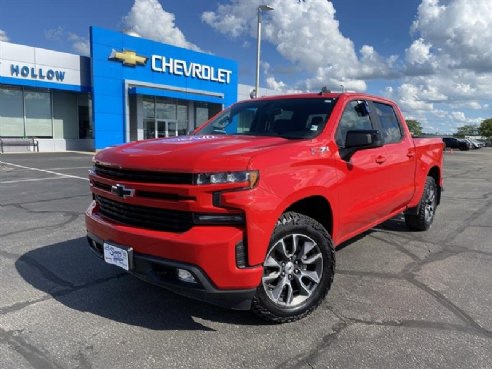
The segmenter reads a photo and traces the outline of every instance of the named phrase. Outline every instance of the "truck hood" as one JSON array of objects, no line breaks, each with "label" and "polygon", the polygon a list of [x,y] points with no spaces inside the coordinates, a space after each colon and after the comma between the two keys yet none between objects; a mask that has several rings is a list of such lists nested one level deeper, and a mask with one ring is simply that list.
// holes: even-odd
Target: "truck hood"
[{"label": "truck hood", "polygon": [[259,151],[263,151],[287,145],[293,141],[278,137],[207,135],[185,136],[139,141],[105,149],[96,154],[95,159],[97,163],[128,169],[173,171],[178,172],[203,172],[247,170],[250,159]]}]

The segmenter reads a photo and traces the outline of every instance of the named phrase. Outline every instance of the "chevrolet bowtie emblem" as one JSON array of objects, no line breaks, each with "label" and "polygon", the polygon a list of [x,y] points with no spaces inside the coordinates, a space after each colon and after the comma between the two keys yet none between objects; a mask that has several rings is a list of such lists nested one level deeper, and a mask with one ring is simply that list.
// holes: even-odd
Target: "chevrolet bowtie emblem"
[{"label": "chevrolet bowtie emblem", "polygon": [[135,190],[133,189],[126,188],[125,186],[120,184],[116,184],[111,187],[111,193],[112,193],[122,198],[133,197],[135,194]]},{"label": "chevrolet bowtie emblem", "polygon": [[144,65],[146,64],[148,58],[147,57],[139,56],[133,51],[125,50],[121,52],[117,51],[113,49],[109,57],[110,60],[115,60],[120,61],[125,65],[129,66]]}]

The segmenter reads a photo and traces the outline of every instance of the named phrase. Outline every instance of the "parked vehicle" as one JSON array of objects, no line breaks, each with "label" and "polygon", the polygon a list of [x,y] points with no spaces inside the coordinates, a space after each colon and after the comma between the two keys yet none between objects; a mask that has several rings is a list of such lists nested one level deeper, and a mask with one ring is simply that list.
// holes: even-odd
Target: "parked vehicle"
[{"label": "parked vehicle", "polygon": [[145,280],[184,295],[234,309],[250,309],[266,320],[274,322],[289,322],[306,316],[319,306],[329,291],[335,272],[335,247],[404,211],[406,225],[412,230],[423,231],[431,227],[441,197],[442,181],[443,142],[436,138],[412,138],[401,112],[393,101],[370,95],[354,93],[320,93],[269,97],[236,103],[215,116],[189,136],[133,142],[97,152],[89,177],[93,200],[86,213],[87,235],[91,249],[107,263],[116,265]]},{"label": "parked vehicle", "polygon": [[485,144],[479,141],[471,139],[467,139],[470,143],[472,148],[475,149],[479,149],[485,146]]},{"label": "parked vehicle", "polygon": [[446,148],[457,149],[461,150],[462,151],[470,150],[472,144],[463,139],[459,139],[454,137],[443,137],[442,139],[446,146]]}]

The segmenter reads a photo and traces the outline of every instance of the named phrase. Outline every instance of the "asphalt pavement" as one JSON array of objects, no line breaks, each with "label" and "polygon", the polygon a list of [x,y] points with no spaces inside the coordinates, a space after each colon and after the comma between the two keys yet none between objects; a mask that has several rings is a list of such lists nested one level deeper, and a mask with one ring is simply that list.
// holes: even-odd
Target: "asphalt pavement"
[{"label": "asphalt pavement", "polygon": [[432,228],[426,232],[409,232],[401,217],[396,217],[346,244],[337,251],[337,271],[331,291],[321,307],[307,318],[291,324],[277,325],[266,324],[248,312],[229,311],[185,298],[142,282],[95,257],[86,244],[83,214],[91,199],[86,173],[91,164],[91,155],[79,153],[0,154],[0,369],[51,368],[103,369],[116,368],[380,368],[492,368],[492,148],[465,152],[445,152],[445,191]]}]

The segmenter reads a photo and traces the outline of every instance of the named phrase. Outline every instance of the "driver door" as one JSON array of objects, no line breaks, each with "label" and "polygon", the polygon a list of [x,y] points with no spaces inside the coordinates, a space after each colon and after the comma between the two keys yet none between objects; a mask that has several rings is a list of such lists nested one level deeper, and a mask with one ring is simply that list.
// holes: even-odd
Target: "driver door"
[{"label": "driver door", "polygon": [[[340,174],[339,193],[340,214],[339,223],[339,233],[337,239],[347,239],[378,219],[382,196],[385,188],[382,184],[381,167],[385,163],[381,161],[385,148],[380,147],[357,151],[351,157],[349,161],[344,160],[338,155],[337,165]],[[376,120],[366,101],[360,100],[352,100],[346,104],[335,133],[335,140],[339,149],[344,149],[346,134],[349,130],[372,130],[377,129]]]}]

